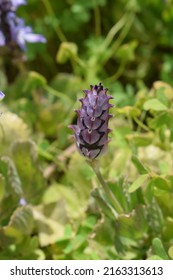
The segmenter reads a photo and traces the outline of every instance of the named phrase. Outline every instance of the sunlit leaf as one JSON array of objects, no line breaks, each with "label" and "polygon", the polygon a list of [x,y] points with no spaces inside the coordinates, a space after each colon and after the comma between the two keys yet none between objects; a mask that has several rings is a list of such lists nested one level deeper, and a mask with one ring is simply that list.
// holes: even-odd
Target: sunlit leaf
[{"label": "sunlit leaf", "polygon": [[133,183],[129,188],[129,191],[130,193],[135,191],[139,188],[142,187],[143,184],[149,179],[150,175],[148,174],[142,174],[144,175],[140,175]]},{"label": "sunlit leaf", "polygon": [[149,172],[139,159],[134,155],[132,157],[132,161],[135,166],[137,169],[140,175],[141,174],[147,174]]},{"label": "sunlit leaf", "polygon": [[127,214],[123,214],[118,217],[115,228],[118,235],[131,238],[132,240],[137,239],[139,239],[143,237],[148,228],[148,225],[145,211],[146,211],[144,206],[138,205],[139,206],[135,208],[137,209],[132,210],[132,212]]},{"label": "sunlit leaf", "polygon": [[30,141],[20,141],[15,143],[13,146],[12,153],[15,164],[22,183],[24,187],[23,189],[25,196],[26,200],[32,198],[32,202],[40,200],[42,191],[44,190],[45,182],[40,168],[38,164],[36,148],[34,142]]},{"label": "sunlit leaf", "polygon": [[153,98],[154,99],[147,100],[144,104],[144,109],[147,110],[162,111],[164,111],[168,109],[166,106],[157,99]]},{"label": "sunlit leaf", "polygon": [[61,44],[57,54],[56,59],[58,63],[65,63],[68,59],[73,58],[77,56],[78,49],[76,44],[72,42],[65,42],[61,43]]},{"label": "sunlit leaf", "polygon": [[158,238],[154,238],[152,242],[154,252],[161,258],[165,260],[169,260],[169,258],[165,250],[161,240]]},{"label": "sunlit leaf", "polygon": [[5,179],[2,175],[1,173],[0,175],[0,202],[2,200],[4,195],[5,189]]},{"label": "sunlit leaf", "polygon": [[173,246],[171,246],[168,251],[168,254],[171,259],[173,259]]}]

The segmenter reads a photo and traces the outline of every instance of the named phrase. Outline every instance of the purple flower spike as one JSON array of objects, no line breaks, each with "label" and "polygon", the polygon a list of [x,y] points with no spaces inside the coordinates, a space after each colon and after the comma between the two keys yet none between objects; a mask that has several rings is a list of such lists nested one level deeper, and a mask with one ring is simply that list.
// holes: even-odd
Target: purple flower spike
[{"label": "purple flower spike", "polygon": [[84,98],[79,99],[82,105],[80,110],[76,110],[77,114],[78,114],[77,125],[72,125],[68,126],[74,131],[74,136],[76,143],[77,148],[82,155],[92,160],[103,154],[106,151],[107,145],[109,141],[108,137],[108,133],[111,131],[108,127],[108,121],[113,116],[109,113],[109,109],[114,105],[109,104],[109,100],[114,97],[107,95],[107,88],[103,88],[103,86],[100,82],[100,85],[90,86],[91,90],[84,90],[85,96]]}]

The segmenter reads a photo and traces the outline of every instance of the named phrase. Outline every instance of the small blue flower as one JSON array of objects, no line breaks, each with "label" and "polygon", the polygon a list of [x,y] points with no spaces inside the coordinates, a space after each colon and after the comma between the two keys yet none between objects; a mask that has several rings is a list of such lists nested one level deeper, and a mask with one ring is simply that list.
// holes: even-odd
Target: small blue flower
[{"label": "small blue flower", "polygon": [[4,93],[0,91],[0,100],[2,100],[5,96],[5,94]]},{"label": "small blue flower", "polygon": [[21,5],[25,5],[26,3],[26,1],[24,0],[0,0],[0,10],[3,12],[11,10],[12,12],[12,10],[14,11]]},{"label": "small blue flower", "polygon": [[19,203],[20,206],[24,206],[27,205],[27,200],[26,202],[25,198],[21,197],[23,198],[20,198]]},{"label": "small blue flower", "polygon": [[[24,0],[11,0],[12,6],[16,8],[21,5],[25,5],[26,3],[26,1]],[[2,0],[2,1],[3,1],[4,0]]]},{"label": "small blue flower", "polygon": [[36,43],[37,42],[45,43],[46,39],[42,35],[33,33],[32,28],[28,26],[26,26],[24,20],[16,16],[15,12],[18,7],[18,6],[27,4],[25,0],[0,0],[0,46],[18,46],[21,50],[25,50],[26,48],[26,42]]}]

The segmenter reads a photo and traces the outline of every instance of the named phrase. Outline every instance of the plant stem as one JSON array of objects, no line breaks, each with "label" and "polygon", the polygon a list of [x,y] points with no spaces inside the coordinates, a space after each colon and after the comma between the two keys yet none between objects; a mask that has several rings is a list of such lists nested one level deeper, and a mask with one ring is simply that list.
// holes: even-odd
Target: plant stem
[{"label": "plant stem", "polygon": [[98,6],[96,6],[94,11],[95,13],[95,31],[96,37],[99,37],[101,34],[101,22],[100,11]]},{"label": "plant stem", "polygon": [[122,214],[124,212],[123,209],[118,201],[106,183],[101,173],[100,172],[99,168],[98,163],[97,161],[91,161],[93,162],[87,161],[90,166],[91,166],[97,177],[105,192],[105,193],[111,202],[115,209],[119,214]]},{"label": "plant stem", "polygon": [[[47,0],[42,0],[43,4],[44,4],[48,14],[53,17],[55,17],[55,14],[53,9],[49,1]],[[59,26],[55,27],[57,28],[54,28],[56,33],[59,38],[60,41],[62,42],[67,41],[67,40],[64,34]]]}]

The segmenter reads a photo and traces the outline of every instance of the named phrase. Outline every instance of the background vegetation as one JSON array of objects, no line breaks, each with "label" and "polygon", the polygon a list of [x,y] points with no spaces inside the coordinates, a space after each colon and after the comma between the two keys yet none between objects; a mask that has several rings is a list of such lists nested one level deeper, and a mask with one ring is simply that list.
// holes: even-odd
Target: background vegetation
[{"label": "background vegetation", "polygon": [[[27,44],[26,62],[22,62],[9,55],[0,55],[0,89],[7,95],[0,106],[1,115],[0,122],[0,259],[173,259],[173,104],[173,1],[150,0],[62,0],[56,1],[44,0],[40,1],[28,0],[28,5],[20,7],[17,12],[34,30],[47,38],[47,44]],[[108,152],[100,161],[101,171],[109,186],[118,199],[124,212],[119,216],[112,205],[105,199],[95,175],[86,162],[77,152],[68,125],[76,121],[74,110],[80,106],[76,98],[83,96],[82,90],[89,88],[89,84],[96,84],[101,81],[114,97],[115,106],[111,111],[116,116],[109,121],[112,132]]]}]

